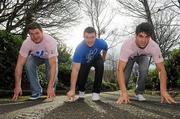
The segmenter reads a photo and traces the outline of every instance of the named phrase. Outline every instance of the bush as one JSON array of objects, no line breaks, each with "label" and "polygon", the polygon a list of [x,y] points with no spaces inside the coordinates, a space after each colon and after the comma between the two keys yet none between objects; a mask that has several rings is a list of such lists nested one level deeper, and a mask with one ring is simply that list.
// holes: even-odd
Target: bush
[{"label": "bush", "polygon": [[[14,87],[15,75],[14,75],[16,63],[19,52],[19,50],[23,41],[21,37],[16,35],[14,35],[5,31],[0,31],[0,41],[1,39],[0,46],[0,89],[12,90]],[[59,62],[58,66],[59,70],[58,78],[61,79],[62,82],[68,85],[70,84],[70,80],[71,64],[71,50],[68,49],[62,42],[58,47],[59,54],[58,58]],[[40,84],[43,86],[41,87],[46,87],[48,82],[46,79],[45,74],[45,65],[41,65],[39,68],[39,73],[38,71],[40,82]],[[25,72],[23,72],[22,81],[22,86],[24,90],[24,88],[29,89],[29,84],[26,79],[25,81],[26,77]]]},{"label": "bush", "polygon": [[117,83],[112,83],[107,81],[103,81],[102,84],[101,88],[102,86],[102,91],[115,91],[119,90]]},{"label": "bush", "polygon": [[158,74],[156,70],[157,69],[153,69],[149,71],[147,80],[146,81],[145,86],[146,84],[146,89],[155,90],[159,90],[160,87],[158,86],[160,85],[159,82]]},{"label": "bush", "polygon": [[41,86],[44,88],[45,86],[46,88],[48,84],[48,80],[46,80],[46,76],[45,72],[46,72],[45,68],[45,64],[41,65],[38,67],[38,74]]},{"label": "bush", "polygon": [[[61,83],[66,86],[70,86],[70,82],[71,66],[71,62],[72,64],[71,57],[71,51],[65,44],[61,42],[58,46],[58,54],[59,52],[58,59],[58,79],[60,82]],[[47,87],[48,81],[47,79],[46,81],[45,69],[45,65],[41,65],[39,68],[39,77],[40,83],[43,88]],[[60,85],[57,85],[57,89],[63,88],[65,87],[60,87]]]},{"label": "bush", "polygon": [[167,73],[168,79],[168,87],[173,88],[175,88],[180,87],[179,83],[180,81],[179,82],[180,78],[180,47],[179,49],[175,49],[169,53],[171,54],[169,55],[167,60],[165,61],[165,65]]},{"label": "bush", "polygon": [[[101,87],[102,91],[117,91],[119,89],[117,85],[117,83],[112,83],[109,81],[104,81],[103,79]],[[90,90],[90,92],[93,88],[94,82],[94,76],[90,75],[89,74],[86,85],[86,90]]]},{"label": "bush", "polygon": [[[175,49],[169,53],[169,55],[165,61],[165,66],[167,74],[168,79],[167,82],[168,87],[166,88],[176,88],[180,87],[180,61],[179,63],[180,55],[180,47],[179,49]],[[158,75],[157,71],[154,69],[155,70],[150,70],[148,75],[148,79],[146,81],[146,88],[148,89],[155,90],[159,90],[160,86]]]},{"label": "bush", "polygon": [[0,34],[0,88],[3,89],[10,89],[14,88],[14,80],[15,82],[14,74],[16,62],[20,46],[21,46],[22,40],[20,36],[14,35],[5,31],[2,31],[1,29]]},{"label": "bush", "polygon": [[71,56],[72,50],[67,47],[64,43],[60,43],[59,46],[58,50],[59,54],[58,59],[58,70],[59,68],[58,75],[58,80],[66,86],[70,86],[70,81],[71,71],[72,61]]}]

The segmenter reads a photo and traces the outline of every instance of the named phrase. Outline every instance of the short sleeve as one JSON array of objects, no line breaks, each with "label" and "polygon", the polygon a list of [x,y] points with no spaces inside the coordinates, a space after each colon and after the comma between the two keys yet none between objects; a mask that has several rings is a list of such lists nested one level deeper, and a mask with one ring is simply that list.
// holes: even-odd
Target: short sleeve
[{"label": "short sleeve", "polygon": [[120,53],[119,60],[121,60],[125,62],[127,62],[130,56],[130,53],[128,52],[130,52],[126,45],[126,41],[125,44],[124,42],[121,48]]},{"label": "short sleeve", "polygon": [[106,42],[106,41],[103,40],[103,50],[106,51],[108,50],[108,46]]},{"label": "short sleeve", "polygon": [[154,48],[152,50],[152,54],[151,54],[153,59],[155,63],[160,63],[164,61],[161,51],[158,45],[154,46]]},{"label": "short sleeve", "polygon": [[48,58],[55,57],[53,56],[58,56],[57,43],[55,40],[56,39],[51,39],[52,41],[48,44],[47,45]]},{"label": "short sleeve", "polygon": [[30,48],[31,44],[27,41],[29,40],[25,40],[22,45],[19,52],[20,55],[26,58],[29,54],[30,50]]}]

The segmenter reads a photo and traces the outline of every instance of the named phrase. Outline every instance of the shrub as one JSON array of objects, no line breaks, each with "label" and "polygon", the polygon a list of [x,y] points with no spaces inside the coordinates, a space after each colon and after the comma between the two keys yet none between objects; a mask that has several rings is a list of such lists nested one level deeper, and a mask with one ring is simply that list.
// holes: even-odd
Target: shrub
[{"label": "shrub", "polygon": [[[58,54],[59,52],[58,59],[58,80],[66,86],[69,86],[70,85],[70,81],[71,67],[71,62],[72,64],[71,57],[71,51],[65,44],[61,42],[58,46]],[[45,65],[41,65],[39,68],[39,72],[38,72],[40,83],[43,88],[47,87],[48,81],[47,79],[46,81],[45,69]],[[60,87],[60,85],[57,85],[57,89],[63,88],[65,87]]]},{"label": "shrub", "polygon": [[[167,74],[168,80],[167,78],[167,83],[168,87],[166,88],[176,88],[180,87],[180,61],[179,63],[180,55],[180,47],[179,49],[175,49],[169,53],[169,54],[166,60],[165,61],[165,66]],[[155,70],[150,70],[148,75],[148,79],[146,81],[146,88],[148,89],[155,90],[159,90],[160,85],[159,82],[158,74],[156,70],[154,69]]]},{"label": "shrub", "polygon": [[[117,83],[112,83],[109,81],[104,81],[103,79],[101,87],[102,91],[117,91],[119,89],[117,85]],[[86,86],[86,90],[90,90],[90,92],[93,88],[94,82],[94,75],[89,75],[87,81]]]},{"label": "shrub", "polygon": [[14,72],[17,58],[20,46],[22,42],[22,40],[20,36],[14,35],[5,31],[1,30],[0,33],[0,88],[3,89],[10,89],[14,88]]},{"label": "shrub", "polygon": [[168,79],[168,87],[172,88],[176,88],[180,86],[179,84],[180,80],[179,82],[180,78],[180,47],[179,49],[175,49],[172,51],[170,53],[167,60],[165,61],[165,65],[167,73]]},{"label": "shrub", "polygon": [[155,90],[159,90],[159,81],[158,74],[156,70],[157,69],[153,69],[151,70],[150,70],[148,74],[148,78],[146,80],[146,84],[145,82],[146,88],[146,89]]}]

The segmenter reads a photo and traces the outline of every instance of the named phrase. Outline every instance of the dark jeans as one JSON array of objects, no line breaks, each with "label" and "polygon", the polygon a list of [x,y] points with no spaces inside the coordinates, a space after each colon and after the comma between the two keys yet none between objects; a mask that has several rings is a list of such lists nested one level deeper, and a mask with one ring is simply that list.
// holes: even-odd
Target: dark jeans
[{"label": "dark jeans", "polygon": [[100,93],[101,88],[102,80],[104,69],[104,62],[102,58],[100,57],[94,60],[89,63],[85,64],[81,64],[80,70],[78,74],[78,87],[79,91],[84,92],[85,90],[85,83],[86,85],[88,75],[92,66],[95,68],[95,78],[92,92],[95,93]]}]

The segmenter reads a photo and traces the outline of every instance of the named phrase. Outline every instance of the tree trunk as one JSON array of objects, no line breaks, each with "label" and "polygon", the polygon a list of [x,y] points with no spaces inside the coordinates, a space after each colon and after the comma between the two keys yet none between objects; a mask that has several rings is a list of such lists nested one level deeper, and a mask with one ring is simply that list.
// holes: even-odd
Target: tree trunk
[{"label": "tree trunk", "polygon": [[146,0],[144,0],[140,2],[143,4],[143,5],[145,9],[146,14],[146,18],[147,22],[151,24],[153,28],[153,31],[152,38],[155,42],[156,40],[157,42],[156,37],[154,29],[154,26],[151,15],[151,10],[150,12],[148,1]]},{"label": "tree trunk", "polygon": [[26,39],[28,33],[27,29],[28,25],[34,21],[32,13],[28,12],[27,11],[25,20],[25,24],[22,34],[22,38],[25,39]]}]

